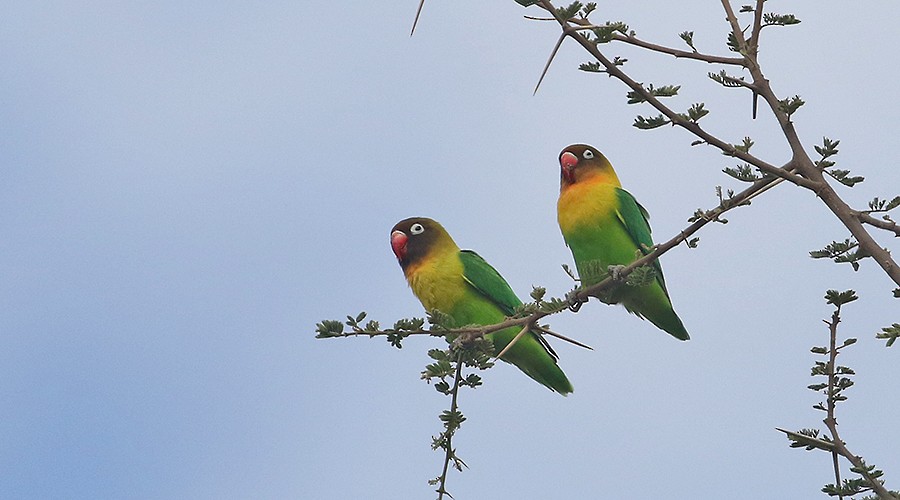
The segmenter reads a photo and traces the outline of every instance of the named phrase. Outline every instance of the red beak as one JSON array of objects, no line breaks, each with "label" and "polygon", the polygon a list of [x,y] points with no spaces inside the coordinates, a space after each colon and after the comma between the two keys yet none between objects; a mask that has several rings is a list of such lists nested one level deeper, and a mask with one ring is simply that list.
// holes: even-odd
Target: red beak
[{"label": "red beak", "polygon": [[391,245],[393,252],[399,261],[404,260],[406,256],[408,237],[404,232],[398,230],[391,233]]},{"label": "red beak", "polygon": [[574,170],[578,163],[578,158],[573,153],[566,151],[560,155],[560,163],[562,176],[568,183],[575,183],[575,175]]}]

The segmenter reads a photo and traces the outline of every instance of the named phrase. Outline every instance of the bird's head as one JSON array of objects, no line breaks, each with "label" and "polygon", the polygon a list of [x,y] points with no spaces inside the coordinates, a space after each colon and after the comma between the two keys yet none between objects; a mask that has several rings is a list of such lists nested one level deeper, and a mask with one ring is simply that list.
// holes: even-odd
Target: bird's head
[{"label": "bird's head", "polygon": [[561,189],[589,178],[596,178],[600,181],[619,186],[621,186],[615,172],[606,157],[595,148],[584,144],[576,144],[565,147],[559,155],[561,174]]},{"label": "bird's head", "polygon": [[419,263],[435,249],[444,247],[449,248],[456,248],[455,243],[443,227],[432,219],[421,217],[415,217],[401,220],[391,230],[391,245],[393,252],[404,270],[410,265]]}]

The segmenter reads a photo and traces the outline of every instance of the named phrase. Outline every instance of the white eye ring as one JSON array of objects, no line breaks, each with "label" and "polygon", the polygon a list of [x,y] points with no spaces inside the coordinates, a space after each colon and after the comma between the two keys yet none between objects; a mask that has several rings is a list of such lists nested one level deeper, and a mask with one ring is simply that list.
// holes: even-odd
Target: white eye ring
[{"label": "white eye ring", "polygon": [[586,159],[593,159],[594,157],[594,153],[590,150],[585,150],[583,153],[583,158]]},{"label": "white eye ring", "polygon": [[411,226],[410,227],[410,231],[413,235],[417,235],[422,233],[424,232],[424,228],[421,224],[417,223],[416,223]]}]

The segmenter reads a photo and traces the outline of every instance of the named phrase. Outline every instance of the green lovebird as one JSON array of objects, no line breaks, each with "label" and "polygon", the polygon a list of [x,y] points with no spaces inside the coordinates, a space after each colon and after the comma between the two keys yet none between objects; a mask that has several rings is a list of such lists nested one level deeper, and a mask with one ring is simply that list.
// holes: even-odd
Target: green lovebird
[{"label": "green lovebird", "polygon": [[[586,286],[599,282],[609,266],[630,264],[641,254],[647,254],[653,245],[647,212],[630,193],[623,189],[611,164],[597,149],[589,145],[577,144],[566,147],[559,155],[561,174],[558,204],[558,222],[566,244],[571,249],[582,284]],[[610,294],[599,298],[608,303],[621,303],[630,312],[651,322],[659,328],[681,340],[689,340],[689,335],[673,308],[666,287],[661,267],[658,260],[653,263],[656,273],[655,281],[643,287],[620,286]]]},{"label": "green lovebird", "polygon": [[[391,245],[412,291],[427,310],[438,310],[452,318],[454,327],[495,324],[504,321],[522,303],[502,276],[480,256],[471,250],[461,250],[444,228],[434,220],[418,217],[402,220],[394,226],[391,233]],[[531,332],[521,337],[503,356],[502,360],[513,364],[533,379],[563,396],[573,391],[572,385],[556,362],[556,354],[539,334]],[[484,335],[493,342],[495,357],[522,329],[515,326]]]}]

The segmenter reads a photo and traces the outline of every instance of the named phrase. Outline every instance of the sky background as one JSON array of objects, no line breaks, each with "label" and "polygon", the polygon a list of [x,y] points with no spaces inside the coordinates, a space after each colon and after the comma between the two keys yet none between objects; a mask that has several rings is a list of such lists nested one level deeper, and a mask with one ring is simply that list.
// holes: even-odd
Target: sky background
[{"label": "sky background", "polygon": [[[531,92],[559,32],[555,24],[522,19],[541,12],[506,2],[467,3],[428,1],[415,36],[409,37],[416,1],[389,8],[356,1],[332,6],[305,2],[5,2],[0,13],[0,373],[0,498],[237,498],[370,499],[433,498],[428,479],[439,475],[442,456],[429,448],[448,400],[418,378],[439,339],[410,337],[398,351],[381,339],[314,339],[315,323],[364,310],[383,323],[423,314],[389,248],[389,230],[401,218],[422,215],[440,220],[462,247],[476,249],[524,298],[535,284],[559,297],[573,286],[559,265],[572,262],[555,223],[559,151],[571,142],[595,144],[613,162],[623,183],[649,211],[658,242],[679,232],[695,209],[715,206],[714,186],[743,187],[720,171],[732,162],[679,129],[636,130],[632,118],[651,109],[625,105],[625,86],[607,77],[576,71],[589,56],[572,41],[566,42],[536,97]],[[837,416],[849,448],[885,470],[889,488],[900,488],[897,355],[873,334],[900,317],[890,280],[869,260],[859,270],[807,258],[807,252],[848,234],[813,195],[785,184],[702,231],[699,249],[676,248],[662,258],[672,299],[693,340],[683,344],[618,308],[595,303],[551,319],[552,328],[594,346],[593,352],[553,342],[576,392],[562,399],[505,364],[484,374],[485,386],[459,395],[466,420],[454,442],[470,469],[448,479],[454,498],[821,498],[821,485],[833,481],[829,455],[790,449],[779,428],[823,427],[809,377],[810,347],[826,343],[824,290],[855,288],[863,299],[846,307],[840,334],[861,339],[840,358],[859,374]],[[884,54],[899,43],[900,2],[767,2],[775,12],[794,11],[802,25],[764,30],[761,53],[764,70],[781,98],[799,94],[808,103],[793,118],[810,151],[825,136],[841,140],[838,163],[867,181],[840,194],[860,209],[873,197],[899,195],[900,179],[893,153],[900,110],[890,87],[900,75]],[[639,82],[683,85],[676,110],[702,100],[712,112],[701,124],[731,143],[752,136],[756,155],[780,165],[790,156],[769,112],[752,121],[748,93],[719,87],[705,76],[719,67],[613,46],[606,53],[629,58],[626,68]],[[603,2],[592,20],[624,20],[646,40],[680,47],[679,32],[692,29],[700,51],[723,54],[728,25],[718,4],[656,2],[637,8]],[[896,250],[897,243],[881,234],[878,241]]]}]

